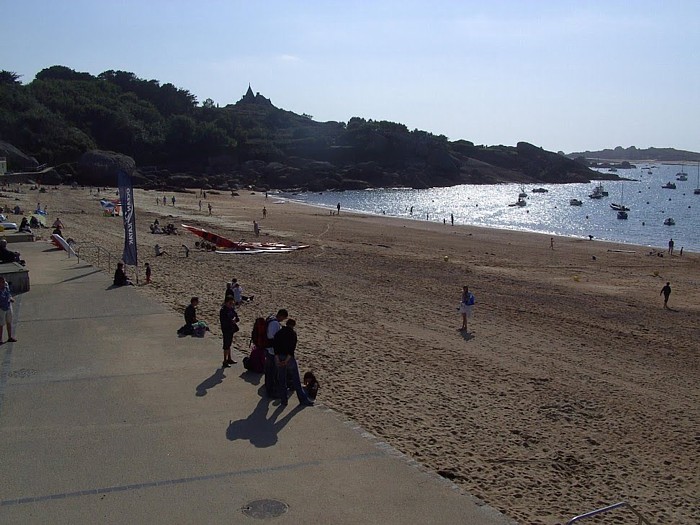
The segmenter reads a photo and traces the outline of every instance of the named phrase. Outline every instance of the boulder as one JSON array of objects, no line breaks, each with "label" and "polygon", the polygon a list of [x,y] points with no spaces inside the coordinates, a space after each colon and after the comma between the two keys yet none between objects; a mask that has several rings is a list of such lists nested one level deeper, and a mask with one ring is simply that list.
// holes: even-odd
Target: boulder
[{"label": "boulder", "polygon": [[121,169],[130,174],[135,170],[135,163],[134,159],[126,155],[116,152],[97,150],[92,150],[83,154],[78,163],[78,182],[85,185],[108,186],[117,186],[117,174]]}]

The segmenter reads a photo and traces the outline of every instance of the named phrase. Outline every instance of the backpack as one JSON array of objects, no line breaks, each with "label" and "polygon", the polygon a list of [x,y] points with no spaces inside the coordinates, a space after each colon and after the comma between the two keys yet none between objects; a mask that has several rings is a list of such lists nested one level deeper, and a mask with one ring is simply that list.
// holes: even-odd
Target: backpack
[{"label": "backpack", "polygon": [[263,373],[265,364],[265,349],[256,345],[252,345],[251,353],[249,357],[247,356],[243,358],[243,366],[249,371],[257,373]]}]

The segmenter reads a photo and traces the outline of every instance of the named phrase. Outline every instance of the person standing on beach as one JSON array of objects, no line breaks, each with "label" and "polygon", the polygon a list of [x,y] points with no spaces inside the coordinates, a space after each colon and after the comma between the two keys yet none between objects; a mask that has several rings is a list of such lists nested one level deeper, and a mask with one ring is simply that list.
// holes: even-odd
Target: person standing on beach
[{"label": "person standing on beach", "polygon": [[198,203],[200,213],[202,210],[202,203],[201,198]]},{"label": "person standing on beach", "polygon": [[452,212],[450,215],[451,223],[451,225],[454,226],[454,216]]},{"label": "person standing on beach", "polygon": [[554,250],[554,238],[552,237],[550,237],[550,249],[553,250]]},{"label": "person standing on beach", "polygon": [[263,207],[262,212],[263,218],[266,218],[267,212],[266,207]]},{"label": "person standing on beach", "polygon": [[341,205],[339,201],[337,204],[337,215],[341,214],[340,213],[340,211]]},{"label": "person standing on beach", "polygon": [[462,327],[458,330],[466,332],[468,328],[468,324],[467,319],[471,318],[472,314],[473,306],[475,302],[475,298],[473,294],[469,291],[468,286],[464,285],[463,288],[459,310],[462,317]]},{"label": "person standing on beach", "polygon": [[254,233],[256,237],[259,237],[260,233],[260,229],[258,223],[254,219],[253,223],[253,227]]},{"label": "person standing on beach", "polygon": [[279,309],[276,315],[268,317],[266,321],[266,336],[268,343],[266,348],[265,363],[265,389],[268,397],[273,398],[276,393],[276,368],[273,342],[276,334],[282,328],[281,323],[288,318],[288,311],[285,309]]},{"label": "person standing on beach", "polygon": [[167,205],[167,201],[165,196],[163,196],[162,203],[163,201],[163,206],[166,206]]},{"label": "person standing on beach", "polygon": [[145,270],[146,280],[146,284],[150,284],[151,282],[151,268],[149,263],[145,263]]},{"label": "person standing on beach", "polygon": [[212,207],[211,203],[208,203],[208,208],[209,216],[213,215],[212,214]]},{"label": "person standing on beach", "polygon": [[668,243],[668,253],[671,255],[673,255],[674,247],[674,242],[672,238],[671,238]]},{"label": "person standing on beach", "polygon": [[668,309],[667,303],[669,299],[671,292],[670,282],[667,282],[665,286],[661,289],[660,295],[663,294],[664,296],[664,309]]},{"label": "person standing on beach", "polygon": [[232,296],[227,296],[225,301],[220,310],[220,322],[223,338],[223,361],[222,368],[227,368],[236,363],[231,357],[231,348],[234,334],[239,330],[238,325],[239,319],[234,307],[234,300]]},{"label": "person standing on beach", "polygon": [[300,405],[307,406],[313,406],[313,402],[308,397],[301,384],[298,367],[295,357],[295,351],[297,344],[297,335],[294,329],[296,322],[292,319],[288,319],[285,326],[280,329],[276,334],[273,341],[277,379],[277,386],[278,394],[281,400],[281,406],[287,406],[288,402],[287,387],[287,380],[291,379],[293,385],[297,395]]},{"label": "person standing on beach", "polygon": [[0,275],[0,344],[4,344],[2,340],[4,327],[7,327],[8,338],[7,342],[16,342],[16,339],[12,335],[12,328],[13,314],[12,303],[15,301],[11,294],[10,288],[4,277]]}]

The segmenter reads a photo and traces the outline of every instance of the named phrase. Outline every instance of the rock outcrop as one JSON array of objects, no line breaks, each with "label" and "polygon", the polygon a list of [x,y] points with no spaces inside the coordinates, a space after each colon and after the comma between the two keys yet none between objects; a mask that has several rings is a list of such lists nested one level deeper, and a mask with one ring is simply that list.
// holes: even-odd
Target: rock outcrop
[{"label": "rock outcrop", "polygon": [[78,169],[77,180],[80,184],[100,186],[117,186],[117,174],[121,169],[131,174],[135,171],[135,162],[133,158],[123,154],[109,151],[95,150],[91,150],[82,155],[78,163]]}]

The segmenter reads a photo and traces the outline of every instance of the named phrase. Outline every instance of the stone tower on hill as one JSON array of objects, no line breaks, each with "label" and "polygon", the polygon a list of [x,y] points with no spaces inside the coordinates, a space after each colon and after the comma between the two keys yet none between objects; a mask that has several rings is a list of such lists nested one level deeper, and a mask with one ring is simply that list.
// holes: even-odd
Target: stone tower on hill
[{"label": "stone tower on hill", "polygon": [[261,95],[260,93],[254,94],[250,84],[249,85],[248,89],[243,97],[239,100],[238,104],[242,103],[247,104],[272,105],[270,100]]}]

